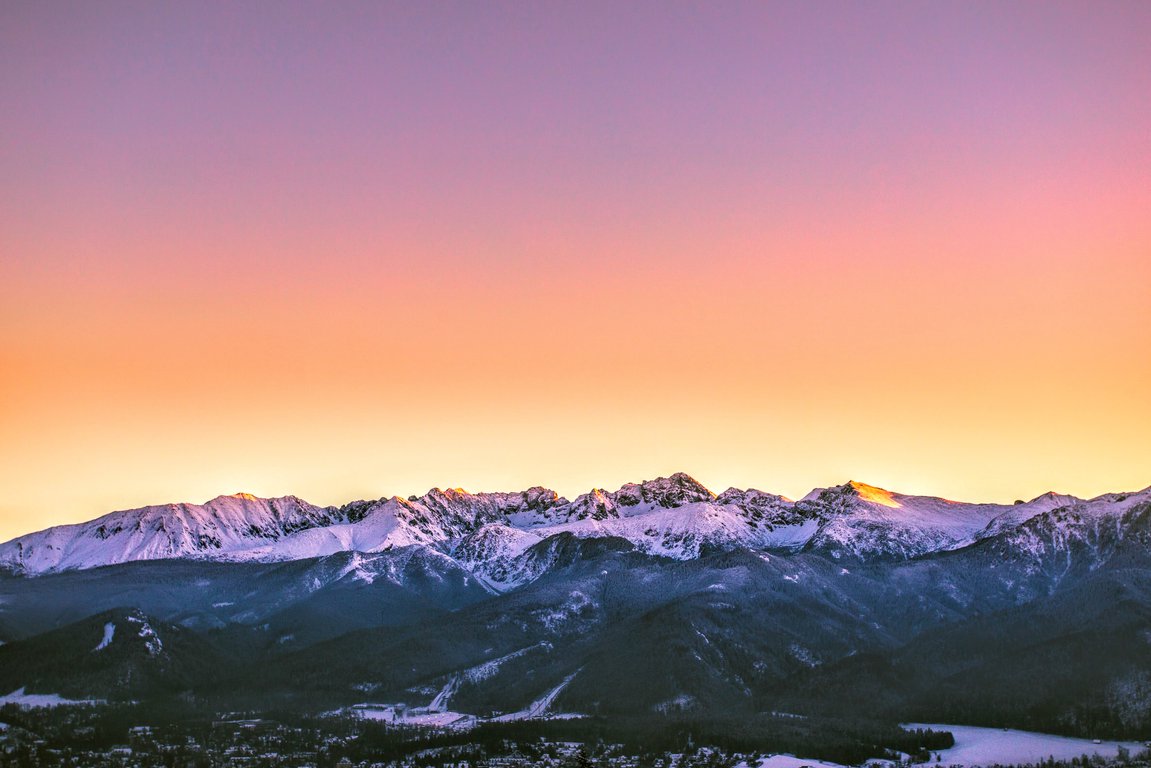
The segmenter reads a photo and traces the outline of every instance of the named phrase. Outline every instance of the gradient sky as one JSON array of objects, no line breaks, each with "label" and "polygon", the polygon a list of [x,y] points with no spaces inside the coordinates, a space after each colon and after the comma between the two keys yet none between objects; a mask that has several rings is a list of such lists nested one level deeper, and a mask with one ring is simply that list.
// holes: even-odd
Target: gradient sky
[{"label": "gradient sky", "polygon": [[852,478],[910,493],[1004,502],[1054,489],[1084,496],[1151,485],[1151,2],[450,3],[2,2],[0,3],[0,538],[121,508],[242,491],[329,503],[451,486],[496,491],[545,484],[567,495],[684,470],[714,489],[752,486],[793,496]]}]

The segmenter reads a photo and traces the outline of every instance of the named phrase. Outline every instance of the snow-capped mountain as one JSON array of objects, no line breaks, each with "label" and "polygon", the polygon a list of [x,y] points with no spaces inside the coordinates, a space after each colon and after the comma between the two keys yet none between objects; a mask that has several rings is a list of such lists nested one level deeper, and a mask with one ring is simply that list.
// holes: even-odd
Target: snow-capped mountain
[{"label": "snow-capped mountain", "polygon": [[70,569],[80,569],[131,561],[191,557],[208,557],[281,539],[301,530],[343,522],[338,510],[319,508],[292,496],[264,500],[245,493],[218,497],[203,504],[171,504],[114,512],[87,523],[59,526],[17,538],[0,546],[0,563],[25,573],[39,573]]},{"label": "snow-capped mountain", "polygon": [[0,670],[6,690],[77,700],[143,700],[180,691],[251,701],[254,694],[326,710],[374,701],[402,702],[408,709],[444,706],[466,713],[521,712],[554,693],[558,711],[662,716],[669,711],[739,715],[785,706],[786,712],[858,714],[854,690],[893,722],[914,714],[942,718],[994,710],[993,726],[1080,723],[1083,701],[1094,702],[1080,728],[1151,729],[1151,706],[1132,711],[1131,702],[1145,702],[1147,644],[1151,634],[1151,489],[1084,500],[1051,494],[1011,505],[971,504],[897,493],[856,482],[816,490],[797,501],[756,490],[728,489],[717,496],[684,474],[609,490],[595,489],[570,501],[546,489],[484,495],[449,489],[320,509],[295,499],[224,497],[202,505],[174,505],[115,513],[87,524],[50,529],[0,546]]},{"label": "snow-capped mountain", "polygon": [[381,552],[408,546],[426,547],[450,557],[493,588],[503,590],[520,583],[535,569],[518,562],[536,544],[561,533],[583,538],[619,537],[642,552],[679,559],[697,558],[707,548],[740,548],[761,551],[819,551],[838,559],[908,558],[958,548],[1014,529],[1025,531],[1029,521],[1065,508],[1093,519],[1129,506],[1151,493],[1111,494],[1089,501],[1053,494],[1011,505],[966,503],[896,493],[858,482],[814,490],[799,501],[753,489],[728,489],[717,496],[688,475],[680,474],[626,485],[615,491],[595,489],[570,501],[540,486],[520,492],[472,494],[459,489],[433,489],[423,496],[352,502],[341,507],[317,507],[292,496],[264,500],[245,494],[221,496],[202,505],[175,504],[115,512],[87,523],[51,528],[0,544],[0,567],[30,575],[142,560],[182,558],[233,561],[277,562],[322,557],[344,552]]},{"label": "snow-capped mountain", "polygon": [[986,532],[980,535],[1002,556],[1026,561],[1037,567],[1045,563],[1059,562],[1062,568],[1076,560],[1091,569],[1119,554],[1124,547],[1151,548],[1151,488],[1136,493],[1107,494],[1088,501],[1078,500],[1069,504],[1058,503],[1045,497],[1038,499],[1045,501],[1047,508],[1015,525],[1007,525],[997,518],[990,523]]},{"label": "snow-capped mountain", "polygon": [[1082,502],[1074,497],[1045,494],[1031,501],[1009,505],[962,503],[934,497],[912,496],[896,493],[858,482],[851,482],[841,486],[814,490],[796,504],[797,508],[820,520],[819,528],[806,544],[810,548],[825,551],[835,558],[913,557],[936,551],[955,549],[1059,507]]}]

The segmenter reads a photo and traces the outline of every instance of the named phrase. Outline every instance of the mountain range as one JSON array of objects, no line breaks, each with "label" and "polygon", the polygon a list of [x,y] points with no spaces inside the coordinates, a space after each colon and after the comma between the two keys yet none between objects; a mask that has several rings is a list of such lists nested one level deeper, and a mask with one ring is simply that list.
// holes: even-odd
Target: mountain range
[{"label": "mountain range", "polygon": [[[479,577],[486,579],[539,542],[564,532],[583,538],[614,536],[626,539],[642,552],[682,559],[695,558],[705,546],[740,547],[757,550],[822,551],[835,558],[909,557],[961,547],[1061,507],[1085,504],[1099,511],[1120,509],[1132,495],[1110,494],[1089,501],[1052,493],[1011,505],[959,503],[936,498],[897,494],[858,482],[813,491],[798,501],[756,490],[729,489],[718,496],[683,473],[627,486],[611,493],[597,488],[570,501],[539,486],[517,493],[468,493],[460,489],[434,489],[423,496],[352,502],[341,507],[319,507],[292,496],[264,499],[243,493],[218,497],[201,505],[172,504],[115,512],[83,524],[58,526],[0,544],[0,567],[30,575],[144,560],[185,558],[237,562],[273,562],[320,557],[342,552],[381,552],[407,546],[424,546],[452,557]],[[518,583],[493,580],[498,588]]]},{"label": "mountain range", "polygon": [[973,504],[901,494],[857,482],[816,490],[796,501],[762,491],[731,489],[716,495],[688,476],[680,474],[566,499],[549,490],[470,494],[456,488],[321,508],[294,497],[221,496],[206,503],[144,507],[19,537],[0,546],[0,694],[17,690],[87,701],[194,695],[233,704],[355,709],[409,718],[541,716],[547,712],[644,715],[776,712],[803,715],[846,715],[864,705],[870,713],[906,720],[1012,726],[1087,735],[1143,736],[1151,722],[1151,489],[1082,499],[1052,493],[1012,504]]}]

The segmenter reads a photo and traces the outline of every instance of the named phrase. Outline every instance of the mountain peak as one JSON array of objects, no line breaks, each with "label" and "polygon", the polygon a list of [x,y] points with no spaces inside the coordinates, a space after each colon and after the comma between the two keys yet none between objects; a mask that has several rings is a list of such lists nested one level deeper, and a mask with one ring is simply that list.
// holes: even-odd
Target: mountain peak
[{"label": "mountain peak", "polygon": [[847,484],[854,492],[857,497],[864,501],[873,503],[892,508],[901,508],[903,505],[894,498],[894,494],[890,491],[864,483],[852,480]]},{"label": "mountain peak", "polygon": [[625,506],[635,506],[641,503],[647,503],[669,508],[679,507],[689,503],[711,501],[715,499],[715,494],[686,473],[679,472],[667,477],[661,477],[636,483],[626,484],[612,495],[617,502]]},{"label": "mountain peak", "polygon": [[1075,497],[1067,494],[1062,494],[1052,490],[1050,490],[1037,496],[1031,500],[1033,502],[1043,500],[1055,501],[1066,500],[1079,500]]},{"label": "mountain peak", "polygon": [[904,505],[895,498],[896,494],[885,489],[855,480],[851,480],[845,483],[825,488],[815,488],[799,501],[804,502],[815,502],[821,500],[830,501],[836,499],[844,499],[853,498],[891,508],[900,508]]},{"label": "mountain peak", "polygon": [[434,487],[427,492],[426,496],[435,496],[451,498],[457,498],[464,497],[472,495],[462,488],[456,487],[451,487],[442,489],[438,487]]},{"label": "mountain peak", "polygon": [[239,492],[231,494],[222,494],[204,503],[203,507],[229,501],[254,502],[264,501],[265,500],[252,494],[244,492]]},{"label": "mountain peak", "polygon": [[691,476],[683,472],[678,472],[666,477],[659,477],[653,480],[644,481],[639,484],[641,488],[661,489],[667,487],[672,487],[699,494],[712,498],[714,494],[701,483]]}]

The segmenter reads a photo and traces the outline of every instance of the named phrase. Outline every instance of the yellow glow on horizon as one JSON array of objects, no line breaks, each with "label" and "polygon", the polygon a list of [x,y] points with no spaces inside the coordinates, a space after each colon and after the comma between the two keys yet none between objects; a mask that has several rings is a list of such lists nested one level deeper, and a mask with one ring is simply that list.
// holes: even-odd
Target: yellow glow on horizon
[{"label": "yellow glow on horizon", "polygon": [[[19,23],[0,23],[0,539],[150,503],[199,502],[239,488],[261,497],[295,495],[320,505],[463,486],[477,492],[548,487],[571,499],[594,488],[687,472],[716,493],[733,486],[798,497],[855,478],[898,493],[1006,503],[1050,490],[1086,497],[1151,485],[1151,4],[1006,4],[1005,26],[982,5],[926,4],[870,12],[880,34],[843,37],[848,60],[815,42],[855,29],[817,4],[702,4],[700,13],[659,14],[653,27],[629,9],[489,14],[507,39],[469,33],[453,4],[390,4],[414,24],[344,34],[351,16],[314,9],[316,24],[258,24],[258,3],[204,11],[212,25],[188,24],[181,4],[119,19],[118,4],[87,4],[102,23],[75,23],[51,3],[19,3]],[[237,13],[272,39],[235,35]]]}]

